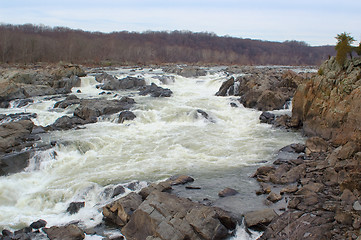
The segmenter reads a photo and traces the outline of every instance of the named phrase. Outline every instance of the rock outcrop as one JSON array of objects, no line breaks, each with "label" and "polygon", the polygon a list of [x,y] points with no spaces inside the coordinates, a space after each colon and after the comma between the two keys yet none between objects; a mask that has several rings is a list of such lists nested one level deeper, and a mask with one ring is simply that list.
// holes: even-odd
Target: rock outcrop
[{"label": "rock outcrop", "polygon": [[298,87],[293,99],[292,121],[303,127],[304,132],[310,136],[319,136],[337,145],[341,145],[346,143],[350,140],[360,142],[361,140],[361,59],[348,60],[345,69],[340,68],[334,57],[322,64],[319,70],[318,75]]},{"label": "rock outcrop", "polygon": [[291,71],[280,72],[272,69],[265,69],[253,68],[248,70],[247,74],[240,76],[235,79],[232,77],[225,81],[221,86],[219,90],[216,94],[218,96],[229,96],[231,95],[240,96],[240,101],[245,107],[259,109],[257,110],[266,111],[280,109],[285,106],[286,103],[291,100],[297,87],[298,83],[303,81],[303,77]]},{"label": "rock outcrop", "polygon": [[103,208],[103,214],[107,220],[112,222],[122,228],[121,230],[128,240],[161,239],[161,240],[176,239],[191,239],[198,240],[226,239],[229,235],[236,227],[237,223],[236,219],[229,213],[219,208],[206,206],[199,203],[192,202],[188,199],[178,197],[169,193],[172,185],[184,184],[194,179],[184,176],[180,177],[156,184],[154,184],[144,189],[139,194],[132,193],[108,205]]},{"label": "rock outcrop", "polygon": [[0,81],[0,102],[4,102],[16,99],[22,99],[37,96],[71,93],[71,87],[76,87],[80,86],[80,77],[85,76],[85,73],[79,66],[67,65],[55,68],[45,69],[27,69],[23,70],[15,69],[8,69],[7,72],[1,73],[2,77],[2,81]]},{"label": "rock outcrop", "polygon": [[46,127],[50,130],[66,130],[74,128],[78,126],[97,122],[97,117],[105,115],[110,115],[119,112],[123,111],[119,118],[119,122],[123,122],[125,120],[130,120],[135,118],[135,115],[128,111],[135,103],[134,99],[127,97],[123,97],[119,100],[93,99],[79,99],[75,96],[71,95],[64,100],[56,103],[54,107],[65,108],[74,104],[80,104],[74,111],[73,116],[63,116],[59,118],[52,124]]},{"label": "rock outcrop", "polygon": [[[361,217],[360,206],[361,194],[361,117],[360,113],[361,101],[361,59],[348,60],[344,68],[340,67],[332,57],[321,66],[316,76],[299,86],[293,99],[293,105],[292,118],[284,120],[287,126],[302,127],[304,132],[309,136],[304,147],[293,145],[284,148],[284,151],[294,149],[294,153],[301,153],[298,157],[286,161],[282,159],[276,160],[272,166],[264,166],[259,168],[254,175],[258,181],[262,182],[261,187],[268,182],[284,185],[280,193],[289,199],[287,209],[279,216],[274,218],[260,239],[355,239],[360,235]],[[266,194],[263,188],[258,193]]]}]

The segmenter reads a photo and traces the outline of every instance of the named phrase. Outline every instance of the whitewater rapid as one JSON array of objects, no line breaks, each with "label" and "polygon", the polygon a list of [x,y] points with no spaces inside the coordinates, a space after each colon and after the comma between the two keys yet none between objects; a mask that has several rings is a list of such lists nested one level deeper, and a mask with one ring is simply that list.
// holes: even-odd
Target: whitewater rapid
[{"label": "whitewater rapid", "polygon": [[[149,96],[139,96],[136,91],[119,91],[115,93],[101,95],[102,98],[117,99],[123,96],[135,98],[136,104],[132,110],[137,117],[132,121],[117,124],[117,115],[101,117],[97,123],[87,125],[76,130],[57,131],[41,136],[44,142],[56,141],[57,145],[53,148],[36,154],[31,160],[28,168],[22,172],[0,178],[0,229],[20,229],[39,219],[45,219],[49,226],[63,224],[78,220],[83,227],[94,227],[102,221],[101,207],[112,200],[110,191],[119,185],[127,186],[133,182],[136,188],[126,188],[126,193],[133,190],[138,190],[149,182],[159,181],[174,175],[182,174],[191,175],[202,188],[200,192],[190,191],[189,197],[198,200],[205,198],[213,200],[218,198],[217,193],[225,187],[231,187],[246,195],[243,200],[249,204],[255,196],[254,192],[249,192],[255,182],[248,178],[255,168],[273,160],[278,149],[288,144],[305,141],[300,134],[273,128],[269,125],[259,123],[259,111],[244,108],[235,97],[216,97],[215,94],[227,76],[221,71],[216,71],[203,77],[189,78],[168,74],[174,77],[174,81],[164,85],[155,77],[165,74],[159,69],[144,69],[133,72],[128,69],[120,69],[109,72],[120,78],[131,75],[145,78],[148,84],[153,82],[174,92],[171,98],[153,98]],[[34,99],[34,103],[23,108],[3,110],[4,113],[25,112],[37,112],[37,118],[33,120],[35,124],[47,126],[63,115],[72,115],[75,106],[62,110],[53,110],[55,102],[65,97],[52,99],[41,97]],[[82,78],[82,86],[71,91],[80,98],[98,98],[102,90],[96,88],[97,83],[92,76]],[[84,201],[86,205],[77,214],[71,215],[65,211],[70,203]],[[237,239],[249,239],[248,235],[239,231]],[[198,109],[208,113],[208,119],[204,118]],[[236,103],[238,107],[231,107],[230,102]]]}]

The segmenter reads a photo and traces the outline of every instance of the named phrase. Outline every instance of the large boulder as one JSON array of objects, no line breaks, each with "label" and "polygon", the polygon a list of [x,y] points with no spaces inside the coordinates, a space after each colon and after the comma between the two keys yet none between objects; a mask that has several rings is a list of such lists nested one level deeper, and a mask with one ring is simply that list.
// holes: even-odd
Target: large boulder
[{"label": "large boulder", "polygon": [[73,115],[87,121],[94,121],[98,116],[113,114],[121,111],[128,110],[132,107],[135,102],[133,98],[124,97],[119,100],[94,99],[86,99],[81,101],[80,105],[76,108]]},{"label": "large boulder", "polygon": [[170,97],[173,93],[170,89],[166,89],[158,86],[154,83],[150,84],[152,85],[149,85],[142,87],[140,93],[139,91],[139,95],[150,95],[153,97]]},{"label": "large boulder", "polygon": [[146,237],[157,236],[162,240],[173,239],[188,239],[201,240],[205,239],[209,240],[214,239],[225,239],[229,237],[230,231],[235,229],[236,225],[236,220],[228,213],[218,208],[210,207],[195,203],[187,199],[177,197],[168,193],[157,191],[153,191],[139,206],[130,218],[129,222],[122,228],[122,233],[130,240],[143,240],[148,238]]},{"label": "large boulder", "polygon": [[259,230],[265,230],[265,228],[272,220],[278,216],[276,212],[273,209],[267,208],[265,209],[264,209],[248,212],[244,214],[244,218],[245,224],[248,228],[253,228]]},{"label": "large boulder", "polygon": [[350,140],[357,142],[361,142],[361,63],[360,59],[348,60],[345,66],[346,71],[338,65],[334,57],[322,64],[319,70],[318,75],[298,87],[293,99],[293,104],[292,115],[293,121],[303,126],[304,132],[308,135],[313,136],[317,135],[337,145],[342,145],[346,143]]},{"label": "large boulder", "polygon": [[0,126],[0,152],[7,152],[12,151],[15,147],[20,146],[24,144],[31,133],[34,126],[34,123],[30,120],[20,120],[22,121],[6,123],[1,125]]},{"label": "large boulder", "polygon": [[59,239],[68,240],[81,240],[85,238],[85,234],[83,230],[82,230],[77,226],[73,224],[68,224],[70,225],[62,226],[54,226],[50,228],[44,228],[43,230],[47,235],[47,237],[51,240],[61,240]]},{"label": "large boulder", "polygon": [[47,125],[47,129],[52,130],[67,130],[72,129],[78,126],[96,122],[96,118],[83,119],[79,117],[75,116],[66,116],[66,115],[59,118],[52,124],[48,126]]},{"label": "large boulder", "polygon": [[106,90],[122,90],[137,89],[146,85],[146,84],[145,80],[141,78],[137,78],[128,76],[128,77],[122,79],[118,79],[114,77],[109,77],[109,76],[105,78],[104,83],[101,87],[101,89]]}]

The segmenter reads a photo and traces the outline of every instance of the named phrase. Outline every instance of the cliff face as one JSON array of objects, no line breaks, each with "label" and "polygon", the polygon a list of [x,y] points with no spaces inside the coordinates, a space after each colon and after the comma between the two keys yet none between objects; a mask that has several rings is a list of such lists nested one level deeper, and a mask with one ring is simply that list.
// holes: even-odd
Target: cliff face
[{"label": "cliff face", "polygon": [[303,125],[303,129],[308,136],[320,136],[325,139],[336,145],[342,145],[350,141],[361,142],[361,58],[348,60],[343,70],[337,63],[334,57],[322,64],[320,68],[317,76],[302,84],[297,89],[293,99],[292,119],[294,123]]}]

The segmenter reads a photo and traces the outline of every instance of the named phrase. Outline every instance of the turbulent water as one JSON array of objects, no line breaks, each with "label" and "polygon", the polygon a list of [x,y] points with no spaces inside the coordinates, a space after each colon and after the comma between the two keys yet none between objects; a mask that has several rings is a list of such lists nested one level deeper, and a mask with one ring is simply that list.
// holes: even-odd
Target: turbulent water
[{"label": "turbulent water", "polygon": [[[137,92],[121,91],[100,97],[117,100],[123,96],[133,97],[137,103],[132,110],[137,117],[132,121],[117,123],[117,115],[103,117],[96,123],[77,130],[57,131],[42,136],[43,141],[58,141],[54,148],[36,154],[31,160],[28,168],[23,172],[0,178],[0,229],[20,229],[39,219],[46,219],[48,226],[57,225],[79,220],[84,227],[94,227],[102,221],[101,207],[111,201],[112,189],[118,185],[126,186],[134,181],[135,191],[150,182],[162,180],[174,175],[181,174],[190,175],[195,178],[194,185],[202,187],[202,190],[187,190],[175,189],[179,194],[197,200],[205,199],[218,200],[217,193],[225,187],[233,187],[241,193],[231,204],[241,211],[259,207],[254,191],[257,187],[253,179],[249,177],[257,167],[274,159],[278,149],[291,143],[304,141],[298,133],[273,128],[266,124],[260,124],[258,118],[261,112],[245,108],[232,97],[216,97],[215,94],[226,77],[222,71],[216,71],[203,77],[189,78],[174,75],[174,81],[163,84],[155,77],[164,74],[160,69],[156,70],[143,69],[132,73],[129,68],[110,72],[120,78],[132,75],[143,77],[149,83],[153,82],[174,92],[171,98],[153,98],[149,96],[139,96]],[[48,99],[43,97],[34,99],[34,103],[20,109],[12,108],[2,112],[36,112],[39,116],[33,120],[36,124],[45,126],[52,123],[59,117],[72,114],[75,106],[62,110],[53,110],[54,103],[62,98]],[[82,77],[82,87],[72,89],[79,98],[99,97],[102,90],[97,89],[94,77]],[[65,212],[70,203],[76,201],[85,201],[85,206],[77,214],[71,215]],[[240,229],[234,239],[254,239],[256,235],[250,236]],[[210,116],[206,120],[198,110],[202,110]],[[238,107],[231,107],[230,102],[238,103]],[[230,203],[218,203],[227,207]]]}]

